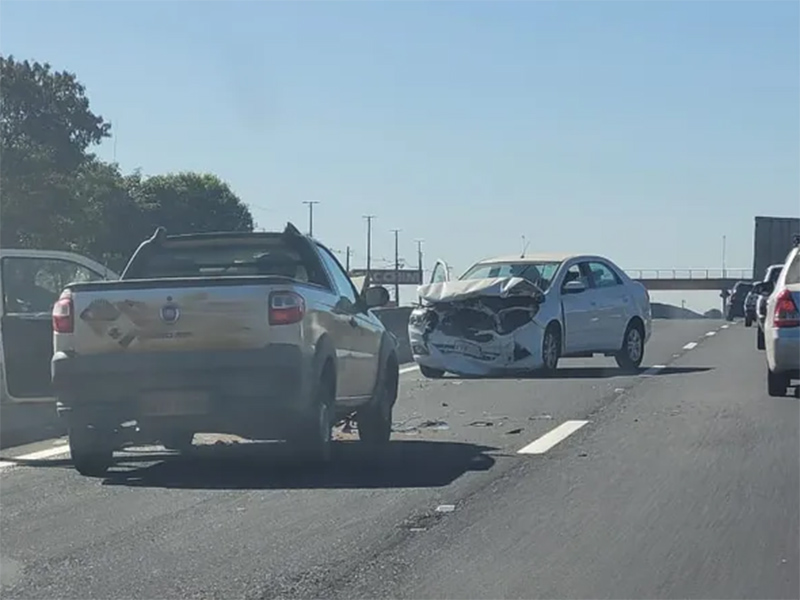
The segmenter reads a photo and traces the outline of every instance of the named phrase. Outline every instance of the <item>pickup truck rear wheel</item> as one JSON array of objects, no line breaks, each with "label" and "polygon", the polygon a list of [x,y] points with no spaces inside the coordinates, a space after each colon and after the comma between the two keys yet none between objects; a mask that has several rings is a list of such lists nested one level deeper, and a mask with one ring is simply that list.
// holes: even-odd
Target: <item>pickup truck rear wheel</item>
[{"label": "pickup truck rear wheel", "polygon": [[100,477],[106,474],[113,461],[113,446],[109,435],[91,426],[77,425],[69,427],[69,445],[73,466],[82,475],[90,477]]},{"label": "pickup truck rear wheel", "polygon": [[296,455],[305,462],[323,465],[329,463],[332,458],[332,432],[334,421],[335,380],[328,367],[326,368],[315,388],[313,405],[310,413],[303,422],[299,424],[289,441]]},{"label": "pickup truck rear wheel", "polygon": [[376,388],[372,401],[367,405],[358,410],[356,417],[358,426],[359,440],[364,443],[372,446],[385,445],[390,441],[392,426],[392,413],[397,394],[398,382],[397,364],[393,361],[389,361],[381,371],[380,380]]}]

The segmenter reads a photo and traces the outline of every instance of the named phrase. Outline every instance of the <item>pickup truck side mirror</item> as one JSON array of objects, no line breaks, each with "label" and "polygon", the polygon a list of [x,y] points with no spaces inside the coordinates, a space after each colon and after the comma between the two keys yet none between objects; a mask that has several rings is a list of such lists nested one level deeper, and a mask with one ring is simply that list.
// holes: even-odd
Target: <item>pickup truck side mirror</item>
[{"label": "pickup truck side mirror", "polygon": [[562,293],[567,294],[575,294],[584,292],[586,290],[586,286],[583,281],[579,280],[573,280],[564,284],[562,288]]},{"label": "pickup truck side mirror", "polygon": [[364,305],[365,305],[367,309],[382,307],[389,303],[390,299],[389,292],[385,287],[379,286],[373,286],[365,290],[363,296]]}]

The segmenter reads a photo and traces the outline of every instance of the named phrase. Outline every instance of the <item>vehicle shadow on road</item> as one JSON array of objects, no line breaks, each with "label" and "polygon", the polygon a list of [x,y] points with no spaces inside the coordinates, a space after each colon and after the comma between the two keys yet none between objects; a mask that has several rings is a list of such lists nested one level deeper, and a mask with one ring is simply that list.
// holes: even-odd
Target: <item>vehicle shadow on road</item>
[{"label": "vehicle shadow on road", "polygon": [[[190,455],[169,457],[156,465],[136,465],[137,458],[126,457],[104,478],[103,485],[118,486],[190,489],[359,489],[445,486],[469,471],[486,471],[495,464],[495,458],[489,454],[494,448],[472,444],[441,441],[413,441],[395,440],[380,454],[353,441],[343,441],[335,443],[335,459],[329,466],[320,468],[306,465],[285,454],[281,444],[245,444],[226,447],[197,447]],[[151,462],[154,458],[144,453],[138,462]]]},{"label": "vehicle shadow on road", "polygon": [[557,369],[553,374],[546,374],[538,372],[511,373],[488,376],[469,376],[447,377],[447,379],[478,379],[497,380],[520,379],[547,380],[576,379],[604,379],[622,377],[629,377],[646,374],[656,377],[660,376],[698,373],[711,371],[715,367],[664,367],[653,373],[647,373],[648,368],[644,367],[639,369],[635,372],[627,372],[615,367],[565,367]]}]

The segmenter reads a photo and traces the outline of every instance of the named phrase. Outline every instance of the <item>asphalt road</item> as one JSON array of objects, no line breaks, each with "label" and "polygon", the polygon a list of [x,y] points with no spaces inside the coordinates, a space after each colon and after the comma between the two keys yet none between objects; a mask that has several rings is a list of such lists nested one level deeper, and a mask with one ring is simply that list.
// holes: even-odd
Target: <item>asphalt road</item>
[{"label": "asphalt road", "polygon": [[106,479],[85,479],[72,470],[58,440],[3,450],[0,465],[0,573],[3,598],[497,598],[800,598],[800,451],[798,399],[767,397],[763,355],[755,349],[753,328],[703,321],[658,321],[644,361],[649,368],[636,376],[620,376],[610,359],[568,360],[556,379],[424,380],[414,371],[403,374],[393,442],[385,458],[367,455],[344,433],[337,464],[326,473],[304,471],[281,460],[271,446],[248,444],[204,445],[189,459],[146,448],[125,454]]}]

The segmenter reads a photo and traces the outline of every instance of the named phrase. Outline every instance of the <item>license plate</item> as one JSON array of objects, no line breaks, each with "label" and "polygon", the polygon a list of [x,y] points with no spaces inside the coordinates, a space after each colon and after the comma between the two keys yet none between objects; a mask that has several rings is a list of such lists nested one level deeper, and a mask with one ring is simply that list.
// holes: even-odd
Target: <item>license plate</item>
[{"label": "license plate", "polygon": [[483,355],[482,354],[480,348],[476,345],[471,343],[465,342],[455,342],[455,348],[456,352],[472,357],[479,358]]},{"label": "license plate", "polygon": [[154,416],[174,416],[181,415],[202,414],[207,412],[210,404],[210,398],[208,392],[198,391],[151,391],[143,394],[141,400],[143,412],[147,415]]}]

